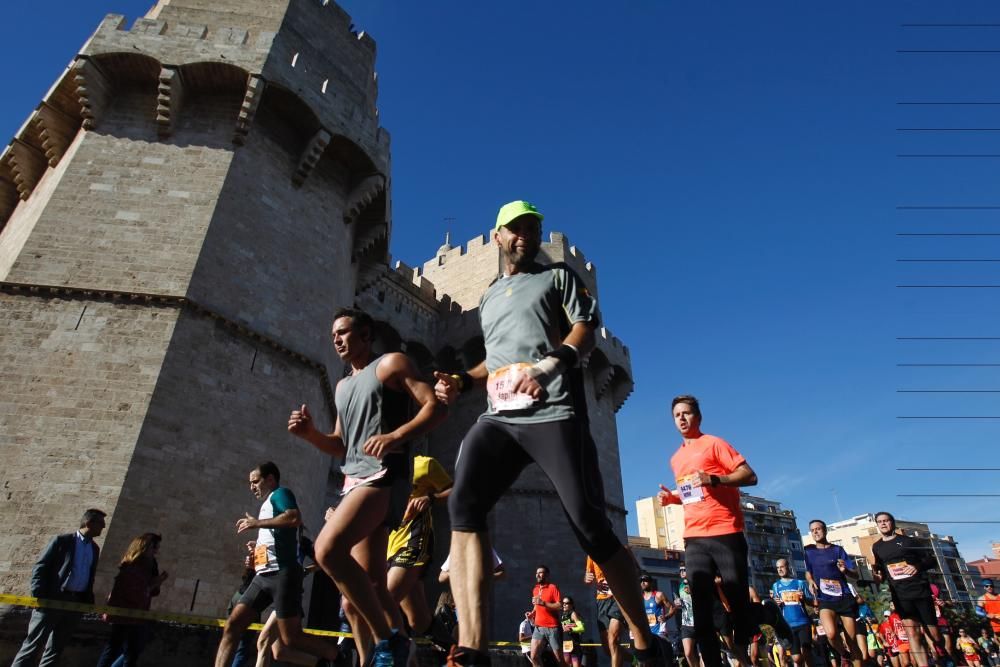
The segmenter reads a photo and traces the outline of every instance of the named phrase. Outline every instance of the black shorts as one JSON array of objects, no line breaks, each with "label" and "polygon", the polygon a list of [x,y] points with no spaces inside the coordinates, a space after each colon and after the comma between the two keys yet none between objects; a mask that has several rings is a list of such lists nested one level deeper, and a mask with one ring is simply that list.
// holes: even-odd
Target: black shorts
[{"label": "black shorts", "polygon": [[926,626],[937,626],[937,619],[935,611],[935,606],[931,597],[915,599],[900,599],[895,595],[891,596],[897,612],[902,619],[915,620]]},{"label": "black shorts", "polygon": [[801,655],[803,650],[811,650],[813,642],[811,629],[811,625],[807,624],[799,626],[791,627],[791,651],[792,655]]},{"label": "black shorts", "polygon": [[609,628],[611,619],[617,620],[621,623],[625,623],[625,619],[614,597],[608,597],[608,598],[596,600],[597,612],[597,618],[599,627],[605,631]]},{"label": "black shorts", "polygon": [[855,599],[849,596],[845,596],[836,601],[819,600],[819,610],[829,610],[834,611],[839,617],[845,617],[856,618],[858,614],[858,605]]},{"label": "black shorts", "polygon": [[716,597],[716,602],[714,606],[712,615],[714,628],[720,635],[727,636],[733,634],[733,626],[731,616],[725,609]]},{"label": "black shorts", "polygon": [[694,626],[690,626],[682,625],[680,633],[682,639],[696,639],[696,635]]},{"label": "black shorts", "polygon": [[487,517],[498,500],[512,485],[525,467],[535,462],[550,480],[559,497],[571,527],[584,551],[600,566],[623,548],[606,515],[604,490],[597,451],[586,421],[575,418],[539,423],[510,423],[482,417],[469,431],[462,442],[456,462],[454,486],[448,502],[452,530],[460,532],[484,532],[488,530]]},{"label": "black shorts", "polygon": [[267,573],[260,573],[255,576],[239,600],[237,604],[245,604],[251,607],[259,614],[272,604],[279,619],[302,617],[302,593],[303,571],[298,564]]}]

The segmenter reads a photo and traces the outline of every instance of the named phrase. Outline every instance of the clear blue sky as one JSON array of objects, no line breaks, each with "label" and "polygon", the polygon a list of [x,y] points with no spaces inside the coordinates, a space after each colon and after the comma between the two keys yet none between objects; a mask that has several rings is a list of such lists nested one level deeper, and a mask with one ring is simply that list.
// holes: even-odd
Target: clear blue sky
[{"label": "clear blue sky", "polygon": [[[988,2],[660,2],[398,2],[346,0],[342,4],[379,45],[380,117],[393,136],[394,257],[419,265],[439,246],[449,217],[454,242],[463,242],[489,229],[498,204],[518,197],[534,201],[546,215],[546,228],[563,232],[597,265],[605,322],[631,349],[636,390],[618,416],[627,506],[669,480],[668,459],[678,441],[668,414],[670,396],[691,392],[702,398],[706,431],[723,436],[745,454],[762,479],[756,491],[782,501],[804,521],[815,516],[831,520],[884,508],[913,521],[1000,521],[996,498],[903,498],[898,493],[999,493],[997,472],[904,472],[897,467],[996,467],[1000,419],[902,419],[898,417],[1000,417],[1000,393],[901,393],[897,390],[1000,390],[1000,367],[899,367],[904,363],[1000,363],[1000,340],[900,341],[897,337],[999,337],[998,288],[897,288],[901,285],[1000,285],[1000,262],[901,262],[897,259],[1000,259],[1000,237],[896,236],[902,233],[1000,233],[1000,210],[898,209],[902,206],[1000,206],[1000,157],[896,157],[900,155],[1000,155],[1000,131],[900,131],[896,128],[1000,128],[1000,105],[898,105],[914,101],[1000,101],[1000,53],[897,53],[901,50],[1000,50],[1000,27],[902,27],[906,24],[1000,24],[1000,9]],[[140,17],[150,0],[57,1],[42,5],[10,2],[0,5],[0,60],[4,84],[0,134],[9,138],[106,12]],[[981,557],[1000,534],[998,523],[932,523],[935,531],[954,535],[968,560]]]}]

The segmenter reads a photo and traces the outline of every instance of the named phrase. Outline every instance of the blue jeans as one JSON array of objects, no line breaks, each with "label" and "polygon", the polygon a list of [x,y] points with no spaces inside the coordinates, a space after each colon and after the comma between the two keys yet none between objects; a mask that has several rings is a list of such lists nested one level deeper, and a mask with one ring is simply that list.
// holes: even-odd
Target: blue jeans
[{"label": "blue jeans", "polygon": [[149,629],[148,624],[135,624],[113,623],[110,637],[102,652],[96,667],[110,667],[114,664],[123,667],[133,667],[138,664],[138,658],[148,639]]}]

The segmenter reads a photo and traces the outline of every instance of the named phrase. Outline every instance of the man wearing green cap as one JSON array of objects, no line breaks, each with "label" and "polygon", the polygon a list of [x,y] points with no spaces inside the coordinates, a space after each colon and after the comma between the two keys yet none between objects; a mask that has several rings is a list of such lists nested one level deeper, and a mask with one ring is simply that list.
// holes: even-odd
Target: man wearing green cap
[{"label": "man wearing green cap", "polygon": [[616,536],[605,514],[605,499],[595,443],[590,435],[580,362],[594,347],[599,316],[596,302],[577,275],[564,263],[543,266],[535,261],[540,248],[542,214],[528,201],[513,201],[501,207],[492,236],[502,256],[503,273],[486,290],[478,307],[487,359],[471,370],[455,375],[436,373],[435,393],[441,402],[452,405],[460,392],[476,387],[487,388],[488,408],[465,437],[460,448],[449,509],[452,527],[451,580],[459,617],[459,643],[449,655],[449,665],[488,665],[487,613],[492,570],[487,515],[528,464],[536,462],[553,483],[581,546],[602,569],[635,638],[637,659],[644,665],[666,664],[646,622],[635,561]]}]

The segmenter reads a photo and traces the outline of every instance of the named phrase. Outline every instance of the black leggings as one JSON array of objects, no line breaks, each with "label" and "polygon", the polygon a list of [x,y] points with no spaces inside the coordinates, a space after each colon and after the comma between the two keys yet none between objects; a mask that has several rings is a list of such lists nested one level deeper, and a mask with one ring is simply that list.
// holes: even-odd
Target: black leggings
[{"label": "black leggings", "polygon": [[722,576],[722,590],[730,605],[735,644],[746,646],[756,632],[748,593],[747,543],[742,532],[716,536],[685,538],[685,562],[692,598],[695,634],[699,650],[706,667],[721,667],[720,645],[713,621],[713,606],[716,599],[715,575]]},{"label": "black leggings", "polygon": [[564,511],[582,548],[597,564],[606,563],[622,546],[605,514],[605,498],[596,447],[587,427],[577,419],[525,424],[513,424],[483,418],[472,427],[462,442],[456,463],[455,482],[448,503],[452,530],[460,532],[486,532],[487,516],[501,496],[507,491],[527,465],[536,462],[552,483],[562,503]]}]

